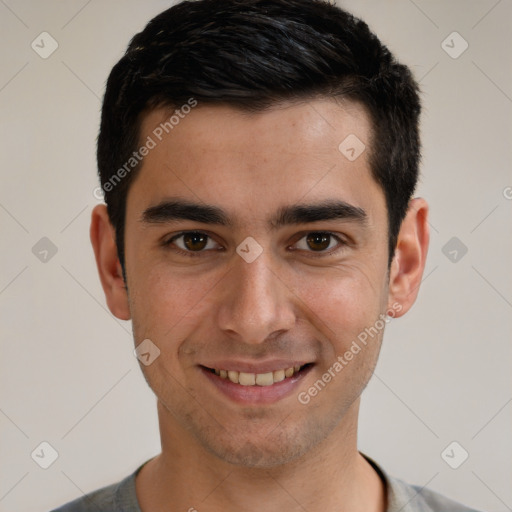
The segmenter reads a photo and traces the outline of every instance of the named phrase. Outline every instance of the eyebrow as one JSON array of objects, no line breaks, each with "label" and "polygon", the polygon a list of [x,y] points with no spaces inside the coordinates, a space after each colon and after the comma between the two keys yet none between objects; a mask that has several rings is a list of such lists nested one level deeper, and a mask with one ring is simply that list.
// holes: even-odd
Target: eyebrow
[{"label": "eyebrow", "polygon": [[[304,224],[322,221],[335,220],[344,220],[355,221],[361,224],[366,224],[368,217],[365,211],[361,208],[340,200],[325,200],[318,203],[310,204],[295,204],[279,208],[277,212],[268,222],[271,229],[276,229],[283,226],[290,225]],[[232,227],[235,223],[226,212],[217,206],[192,202],[187,200],[179,199],[170,199],[162,201],[158,204],[145,209],[141,217],[142,222],[148,224],[159,224],[182,220],[188,220],[208,224]]]},{"label": "eyebrow", "polygon": [[274,229],[287,225],[291,225],[311,223],[320,221],[337,220],[345,220],[356,221],[362,224],[366,224],[367,220],[367,214],[362,208],[354,206],[341,200],[326,200],[319,203],[311,204],[299,204],[283,207],[279,209],[277,215],[269,221],[271,227]]},{"label": "eyebrow", "polygon": [[141,218],[142,222],[150,224],[157,223],[165,223],[177,220],[189,220],[209,224],[231,226],[232,224],[228,216],[219,208],[215,206],[196,203],[184,200],[179,199],[175,200],[166,200],[154,206],[147,208],[143,213]]}]

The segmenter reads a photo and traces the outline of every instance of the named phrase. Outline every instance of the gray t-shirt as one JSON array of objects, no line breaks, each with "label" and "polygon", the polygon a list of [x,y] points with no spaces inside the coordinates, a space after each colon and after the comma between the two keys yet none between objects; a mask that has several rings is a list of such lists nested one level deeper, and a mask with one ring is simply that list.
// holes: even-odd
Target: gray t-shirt
[{"label": "gray t-shirt", "polygon": [[[362,454],[374,468],[386,484],[388,501],[388,507],[386,512],[479,512],[474,509],[465,506],[427,488],[408,484],[399,479],[392,477],[386,473],[372,459]],[[130,475],[118,483],[97,490],[50,512],[141,512],[135,489],[135,478],[144,464]]]}]

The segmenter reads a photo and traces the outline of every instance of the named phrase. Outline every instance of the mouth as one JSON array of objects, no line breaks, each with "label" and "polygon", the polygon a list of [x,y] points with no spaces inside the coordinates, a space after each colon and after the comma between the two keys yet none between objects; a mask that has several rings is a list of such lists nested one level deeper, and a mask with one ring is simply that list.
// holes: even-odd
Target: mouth
[{"label": "mouth", "polygon": [[314,367],[314,363],[305,363],[260,373],[221,368],[212,368],[200,365],[201,372],[217,391],[220,391],[222,395],[241,405],[268,405],[279,401],[294,392],[298,394],[298,388],[301,382]]},{"label": "mouth", "polygon": [[226,379],[235,384],[238,384],[242,386],[271,386],[275,384],[291,378],[306,369],[312,366],[312,363],[308,363],[303,365],[297,365],[269,372],[261,373],[254,373],[231,370],[203,367],[203,368],[211,373],[213,373],[222,379]]}]

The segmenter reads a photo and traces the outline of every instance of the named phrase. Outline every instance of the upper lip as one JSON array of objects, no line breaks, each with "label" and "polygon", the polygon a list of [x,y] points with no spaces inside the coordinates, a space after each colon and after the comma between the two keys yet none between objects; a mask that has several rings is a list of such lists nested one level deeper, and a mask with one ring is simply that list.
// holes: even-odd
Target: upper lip
[{"label": "upper lip", "polygon": [[307,360],[274,359],[270,360],[254,362],[237,360],[221,360],[200,365],[212,369],[224,370],[258,374],[271,372],[296,366],[302,366],[312,362]]}]

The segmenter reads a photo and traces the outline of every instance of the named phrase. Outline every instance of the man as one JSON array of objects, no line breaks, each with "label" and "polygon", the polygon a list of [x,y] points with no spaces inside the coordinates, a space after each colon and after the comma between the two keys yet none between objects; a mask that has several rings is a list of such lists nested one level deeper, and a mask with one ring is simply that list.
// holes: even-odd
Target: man
[{"label": "man", "polygon": [[333,511],[367,512],[464,511],[471,510],[430,490],[411,486],[394,478],[356,449],[359,399],[375,368],[386,323],[406,313],[415,301],[425,265],[429,238],[426,201],[412,197],[417,180],[420,151],[418,128],[420,109],[418,87],[409,70],[398,62],[361,21],[327,2],[306,0],[201,0],[180,3],[156,17],[132,40],[124,57],[114,67],[107,83],[98,142],[98,167],[106,204],[97,206],[92,213],[91,238],[109,310],[119,319],[132,320],[135,343],[144,376],[157,397],[162,451],[122,481],[63,506],[60,511]]}]

